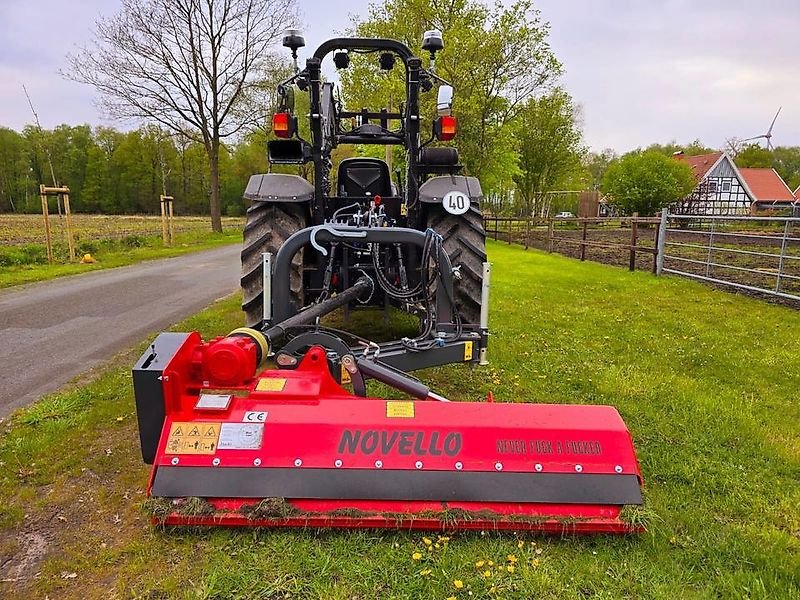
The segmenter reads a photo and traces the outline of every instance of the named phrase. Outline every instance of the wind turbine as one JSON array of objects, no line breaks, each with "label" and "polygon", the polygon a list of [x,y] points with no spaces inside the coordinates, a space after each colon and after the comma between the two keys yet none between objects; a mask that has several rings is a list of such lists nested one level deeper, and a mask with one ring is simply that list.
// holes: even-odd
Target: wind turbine
[{"label": "wind turbine", "polygon": [[771,142],[772,132],[774,125],[781,110],[783,106],[780,106],[769,128],[765,134],[744,139],[739,142],[744,142],[762,139],[762,138],[766,140],[766,145],[768,150],[772,151],[774,148]]}]

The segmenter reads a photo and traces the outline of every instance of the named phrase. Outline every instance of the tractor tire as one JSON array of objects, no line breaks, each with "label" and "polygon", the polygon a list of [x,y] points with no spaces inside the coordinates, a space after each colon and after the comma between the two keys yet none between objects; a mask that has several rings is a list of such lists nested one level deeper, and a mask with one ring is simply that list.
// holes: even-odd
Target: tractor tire
[{"label": "tractor tire", "polygon": [[427,216],[427,225],[442,236],[444,248],[448,255],[453,267],[460,265],[461,280],[454,280],[455,300],[462,323],[475,324],[480,323],[483,272],[483,264],[486,260],[485,241],[485,234],[482,215],[474,202],[464,215],[453,215],[447,212],[440,206],[433,206],[429,208]]},{"label": "tractor tire", "polygon": [[[279,249],[291,235],[307,226],[306,210],[304,206],[295,204],[263,203],[255,203],[247,210],[246,221],[243,233],[243,246],[241,254],[241,286],[243,295],[242,308],[246,316],[246,326],[251,327],[260,325],[263,319],[263,275],[262,254],[267,251],[273,254],[273,260]],[[292,297],[298,307],[303,306],[303,249],[293,257],[290,275],[290,288]]]}]

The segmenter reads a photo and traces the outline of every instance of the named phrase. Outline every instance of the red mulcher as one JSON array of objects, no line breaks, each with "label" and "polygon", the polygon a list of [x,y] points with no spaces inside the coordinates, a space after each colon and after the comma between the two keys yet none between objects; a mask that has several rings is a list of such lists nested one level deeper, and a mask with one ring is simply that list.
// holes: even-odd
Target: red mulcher
[{"label": "red mulcher", "polygon": [[[441,84],[430,140],[421,144],[419,95],[444,82],[434,71],[434,57],[444,47],[439,32],[427,32],[422,47],[432,56],[429,70],[403,43],[387,39],[337,38],[321,44],[307,65],[279,86],[280,108],[269,153],[272,164],[314,164],[314,186],[296,176],[271,173],[252,176],[244,196],[250,200],[242,253],[243,306],[248,327],[204,343],[197,333],[161,333],[133,368],[133,377],[143,459],[153,467],[147,491],[155,522],[177,525],[440,529],[495,529],[621,533],[639,530],[635,519],[624,519],[623,507],[642,504],[641,477],[629,432],[614,407],[491,402],[450,402],[407,374],[417,369],[459,362],[475,367],[487,364],[489,270],[480,208],[481,188],[477,179],[459,174],[458,154],[451,148],[425,148],[431,140],[450,140],[457,126],[450,114],[453,87]],[[378,54],[380,68],[389,72],[399,60],[406,72],[406,98],[397,112],[343,111],[330,83],[321,81],[321,60],[332,52],[337,69]],[[345,314],[365,307],[389,312],[393,307],[420,317],[419,335],[381,344],[320,324],[320,318],[341,307]],[[331,150],[341,144],[403,144],[407,163],[404,180],[392,183],[389,166],[377,159],[361,157],[341,161],[335,187],[330,182]],[[310,92],[311,143],[298,137],[293,109],[295,90]],[[407,393],[409,400],[382,400],[366,394],[369,379]],[[283,39],[295,56],[304,39],[292,30]],[[276,367],[263,370],[269,356]]]}]

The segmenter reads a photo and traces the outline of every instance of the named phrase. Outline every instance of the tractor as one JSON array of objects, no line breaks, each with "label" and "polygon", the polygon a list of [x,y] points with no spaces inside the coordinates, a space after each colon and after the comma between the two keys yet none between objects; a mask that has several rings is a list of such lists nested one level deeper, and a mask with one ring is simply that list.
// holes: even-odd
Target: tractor
[{"label": "tractor", "polygon": [[[383,359],[402,361],[404,370],[464,359],[463,343],[470,342],[471,360],[485,359],[488,333],[484,281],[487,270],[480,184],[476,178],[463,175],[456,148],[436,145],[454,139],[458,123],[452,114],[453,88],[434,72],[436,55],[444,46],[440,31],[426,31],[421,48],[431,57],[428,70],[404,43],[388,39],[336,38],[322,43],[305,65],[277,87],[278,107],[271,121],[276,138],[267,144],[270,165],[302,165],[310,162],[313,167],[313,184],[297,175],[274,173],[252,175],[243,196],[249,201],[242,254],[243,307],[248,327],[263,329],[348,289],[362,276],[374,283],[369,294],[351,301],[347,309],[364,307],[397,308],[419,316],[419,333],[385,348]],[[322,81],[322,61],[331,53],[336,67],[347,68],[353,53],[374,55],[384,72],[402,65],[405,71],[405,99],[396,113],[386,108],[345,110],[332,82]],[[405,151],[405,169],[392,174],[386,160],[369,157],[344,158],[333,173],[332,151],[343,144],[363,146],[401,146]],[[296,93],[309,94],[310,140],[302,139],[294,112]],[[424,124],[420,98],[437,87],[436,119]],[[306,44],[298,30],[288,30],[282,40],[297,62],[297,50]],[[265,268],[265,258],[270,261],[271,275]]]},{"label": "tractor", "polygon": [[[624,533],[642,529],[635,519],[624,519],[623,506],[642,504],[641,476],[629,432],[614,407],[504,402],[451,402],[408,373],[418,369],[452,363],[487,364],[489,270],[480,207],[482,189],[476,178],[463,174],[455,148],[437,145],[455,137],[457,124],[452,114],[453,88],[435,73],[435,59],[444,46],[440,32],[426,31],[421,48],[431,57],[429,69],[405,44],[389,39],[335,38],[321,44],[300,70],[296,53],[305,43],[298,30],[289,30],[282,43],[292,51],[296,72],[280,84],[268,153],[271,166],[313,166],[313,184],[298,175],[273,172],[251,176],[244,195],[249,201],[242,254],[243,307],[247,326],[204,342],[198,333],[161,332],[132,369],[143,460],[153,466],[146,491],[154,522],[166,525],[566,531]],[[404,67],[406,96],[396,113],[391,108],[347,110],[337,98],[333,84],[322,80],[322,62],[330,53],[337,68],[347,68],[351,53],[377,58],[381,70]],[[378,343],[372,333],[357,335],[320,320],[335,311],[361,309],[406,310],[420,325],[415,334]],[[342,159],[333,174],[333,151],[342,144],[400,146],[405,150],[404,170],[393,179],[387,161],[365,156]],[[310,141],[302,138],[294,110],[297,93],[309,94]],[[412,397],[404,400],[369,397],[367,381],[379,381]],[[435,117],[425,125],[420,98],[438,85]]]}]

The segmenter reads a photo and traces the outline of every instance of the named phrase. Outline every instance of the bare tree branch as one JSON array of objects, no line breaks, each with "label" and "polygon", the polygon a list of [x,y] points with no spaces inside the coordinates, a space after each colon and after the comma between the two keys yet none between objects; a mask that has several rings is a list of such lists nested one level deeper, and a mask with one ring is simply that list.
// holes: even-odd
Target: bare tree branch
[{"label": "bare tree branch", "polygon": [[91,85],[100,92],[102,105],[112,117],[142,119],[155,122],[179,135],[203,143],[207,151],[211,173],[210,203],[213,229],[221,232],[221,211],[219,189],[219,149],[222,140],[263,119],[267,108],[255,100],[265,98],[259,81],[264,79],[265,70],[282,67],[267,53],[284,28],[296,22],[295,0],[122,0],[122,8],[116,16],[97,20],[93,43],[68,57],[70,67],[66,77]]}]

